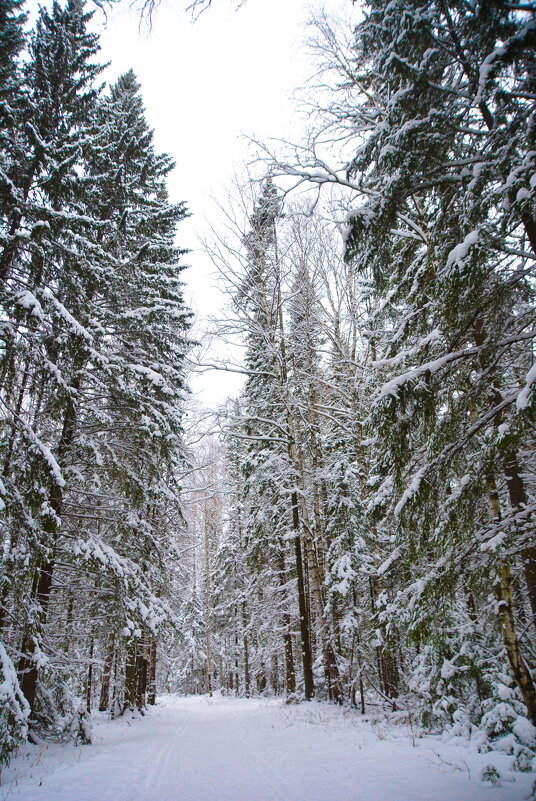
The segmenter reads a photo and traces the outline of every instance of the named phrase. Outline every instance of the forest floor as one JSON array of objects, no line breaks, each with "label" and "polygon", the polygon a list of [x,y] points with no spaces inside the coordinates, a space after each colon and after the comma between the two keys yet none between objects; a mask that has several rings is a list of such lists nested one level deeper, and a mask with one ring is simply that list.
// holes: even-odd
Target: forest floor
[{"label": "forest floor", "polygon": [[[378,716],[365,716],[318,702],[287,707],[276,700],[215,697],[164,697],[145,717],[96,720],[93,746],[55,745],[25,746],[2,775],[0,801],[518,801],[529,798],[535,774],[513,773],[510,768],[512,757],[496,752],[480,754],[463,738],[422,737],[417,740],[408,724],[396,724]],[[491,763],[502,777],[496,786],[481,780],[482,770]]]}]

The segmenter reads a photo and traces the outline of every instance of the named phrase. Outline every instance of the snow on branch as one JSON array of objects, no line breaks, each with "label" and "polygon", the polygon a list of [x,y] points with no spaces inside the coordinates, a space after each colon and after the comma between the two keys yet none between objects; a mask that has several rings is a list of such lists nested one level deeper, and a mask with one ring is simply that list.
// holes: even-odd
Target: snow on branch
[{"label": "snow on branch", "polygon": [[518,395],[516,401],[517,410],[522,410],[526,409],[528,405],[532,387],[536,381],[536,364],[534,364],[526,375],[525,386]]},{"label": "snow on branch", "polygon": [[452,363],[465,358],[476,355],[479,351],[478,347],[474,347],[447,354],[444,356],[426,363],[410,370],[400,375],[383,385],[380,389],[378,399],[388,396],[398,397],[398,390],[407,383],[415,380],[424,375],[431,375],[437,372],[445,366]]}]

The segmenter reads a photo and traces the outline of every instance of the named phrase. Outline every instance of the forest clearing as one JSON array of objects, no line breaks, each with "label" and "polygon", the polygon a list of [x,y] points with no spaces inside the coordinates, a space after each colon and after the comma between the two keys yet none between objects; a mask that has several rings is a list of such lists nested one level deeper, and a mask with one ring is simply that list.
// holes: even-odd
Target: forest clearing
[{"label": "forest clearing", "polygon": [[[211,801],[523,801],[531,789],[531,777],[510,771],[506,754],[478,754],[461,736],[442,742],[439,737],[418,738],[413,746],[411,727],[406,723],[389,721],[382,715],[362,717],[354,711],[344,711],[322,702],[286,706],[277,700],[228,698],[219,695],[159,698],[159,705],[142,718],[98,722],[92,746],[80,748],[45,745],[42,749],[22,752],[5,773],[0,791],[1,801]],[[482,779],[482,773],[491,763],[501,775],[496,785]]]}]

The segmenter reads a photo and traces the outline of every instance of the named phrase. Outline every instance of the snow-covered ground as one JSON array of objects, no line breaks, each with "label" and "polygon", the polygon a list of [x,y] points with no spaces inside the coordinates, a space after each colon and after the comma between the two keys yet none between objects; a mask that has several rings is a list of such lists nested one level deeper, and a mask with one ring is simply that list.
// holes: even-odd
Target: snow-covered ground
[{"label": "snow-covered ground", "polygon": [[[287,707],[279,701],[201,696],[188,698],[166,697],[142,719],[99,720],[94,731],[94,745],[81,747],[52,745],[25,748],[3,773],[0,800],[20,801],[520,801],[529,797],[535,775],[510,772],[511,757],[497,753],[478,754],[461,737],[445,741],[432,737],[421,738],[412,746],[412,732],[406,725],[393,726],[318,702]],[[500,785],[494,786],[479,779],[487,764],[493,764],[501,775]]]}]

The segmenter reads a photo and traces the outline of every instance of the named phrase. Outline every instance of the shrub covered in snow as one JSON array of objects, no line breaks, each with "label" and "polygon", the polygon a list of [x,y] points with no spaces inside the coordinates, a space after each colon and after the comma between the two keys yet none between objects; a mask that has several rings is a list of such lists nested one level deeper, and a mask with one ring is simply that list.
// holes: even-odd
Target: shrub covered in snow
[{"label": "shrub covered in snow", "polygon": [[71,728],[71,735],[73,740],[76,745],[89,745],[92,741],[92,725],[90,716],[86,708],[85,704],[81,703],[73,716]]},{"label": "shrub covered in snow", "polygon": [[480,777],[481,781],[488,782],[494,786],[500,786],[501,782],[500,781],[501,776],[494,765],[488,764],[481,772]]},{"label": "shrub covered in snow", "polygon": [[28,730],[27,721],[30,711],[26,700],[20,688],[15,669],[2,643],[0,643],[0,768],[8,763],[12,752],[26,739]]}]

